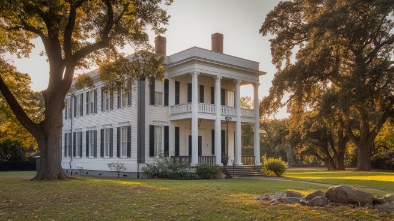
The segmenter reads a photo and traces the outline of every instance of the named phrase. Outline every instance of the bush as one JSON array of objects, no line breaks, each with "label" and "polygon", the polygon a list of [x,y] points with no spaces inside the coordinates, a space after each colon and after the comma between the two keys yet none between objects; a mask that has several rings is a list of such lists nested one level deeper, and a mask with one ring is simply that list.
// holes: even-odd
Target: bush
[{"label": "bush", "polygon": [[217,171],[218,167],[219,166],[213,165],[209,165],[211,164],[202,163],[204,164],[199,164],[196,166],[195,167],[197,176],[201,179],[210,179],[215,172]]},{"label": "bush", "polygon": [[262,159],[264,163],[262,168],[261,172],[267,176],[281,176],[285,171],[287,167],[287,163],[285,162],[280,158],[268,158],[267,160],[266,156],[263,156]]},{"label": "bush", "polygon": [[379,153],[375,155],[371,158],[371,165],[373,169],[393,170],[394,170],[394,151],[386,151],[388,152],[380,153]]},{"label": "bush", "polygon": [[174,163],[166,158],[167,157],[162,157],[157,158],[153,164],[147,164],[147,166],[142,169],[144,175],[148,177],[149,178],[155,178],[176,179],[196,179],[196,175],[194,170],[190,165],[184,164]]}]

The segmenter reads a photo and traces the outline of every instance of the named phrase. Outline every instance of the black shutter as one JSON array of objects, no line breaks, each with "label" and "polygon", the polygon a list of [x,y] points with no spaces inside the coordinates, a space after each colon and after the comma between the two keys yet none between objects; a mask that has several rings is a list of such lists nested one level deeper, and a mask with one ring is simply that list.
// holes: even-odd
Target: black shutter
[{"label": "black shutter", "polygon": [[221,130],[221,145],[222,155],[226,154],[225,153],[225,144],[226,146],[225,140],[226,142],[225,135],[225,130]]},{"label": "black shutter", "polygon": [[89,131],[86,131],[86,158],[89,158]]},{"label": "black shutter", "polygon": [[127,100],[128,98],[127,105],[130,106],[131,106],[131,98],[132,94],[131,93],[132,87],[132,83],[131,78],[128,82],[128,87],[127,85],[128,93]]},{"label": "black shutter", "polygon": [[164,156],[167,157],[169,156],[169,126],[164,126]]},{"label": "black shutter", "polygon": [[76,117],[76,111],[77,113],[76,109],[77,111],[77,101],[76,97],[73,97],[74,101],[73,100],[74,105],[73,109],[75,110],[73,110],[74,112],[73,116]]},{"label": "black shutter", "polygon": [[213,138],[211,139],[212,145],[211,143],[212,148],[211,152],[213,156],[215,153],[215,130],[212,130],[211,137]]},{"label": "black shutter", "polygon": [[204,85],[200,85],[200,92],[199,90],[200,100],[199,98],[200,101],[198,102],[203,103],[204,103]]},{"label": "black shutter", "polygon": [[105,137],[104,133],[104,129],[101,129],[100,137],[101,141],[100,148],[100,156],[103,157],[104,157],[104,135]]},{"label": "black shutter", "polygon": [[175,105],[179,104],[180,100],[180,83],[179,81],[175,81]]},{"label": "black shutter", "polygon": [[[191,158],[192,154],[192,137],[193,136],[189,135],[189,155]],[[191,162],[191,159],[190,160]]]},{"label": "black shutter", "polygon": [[73,155],[72,153],[73,157],[76,157],[76,132],[73,132]]},{"label": "black shutter", "polygon": [[225,89],[221,89],[221,105],[225,105]]},{"label": "black shutter", "polygon": [[97,158],[97,130],[94,130],[94,157]]},{"label": "black shutter", "polygon": [[131,126],[128,126],[127,129],[127,157],[130,158],[131,158]]},{"label": "black shutter", "polygon": [[68,156],[70,156],[71,158],[72,153],[71,155],[72,149],[72,142],[71,144],[72,133],[69,133],[68,142],[69,143],[68,146]]},{"label": "black shutter", "polygon": [[63,153],[64,157],[67,157],[67,139],[68,137],[66,132],[64,135],[64,155]]},{"label": "black shutter", "polygon": [[82,132],[79,132],[80,136],[79,143],[80,153],[79,151],[80,155],[79,157],[82,157]]},{"label": "black shutter", "polygon": [[109,145],[110,153],[110,157],[113,157],[113,128],[110,128],[110,139],[109,143],[110,141]]},{"label": "black shutter", "polygon": [[117,157],[120,158],[120,151],[121,139],[121,135],[120,137],[121,133],[121,128],[119,127],[117,127]]},{"label": "black shutter", "polygon": [[179,156],[179,151],[180,153],[179,148],[179,127],[175,127],[175,156]]},{"label": "black shutter", "polygon": [[113,103],[114,105],[113,94],[113,90],[110,90],[110,110],[113,110],[113,105],[114,107]]},{"label": "black shutter", "polygon": [[121,89],[118,89],[117,98],[117,107],[118,109],[121,108],[121,94],[122,96],[121,92],[122,93]]},{"label": "black shutter", "polygon": [[66,99],[65,103],[66,101],[65,110],[64,114],[65,113],[64,119],[67,119],[68,110],[67,112],[68,106],[68,101],[67,103],[68,99]]},{"label": "black shutter", "polygon": [[164,81],[164,106],[168,106],[169,104],[169,81],[170,80],[166,79]]},{"label": "black shutter", "polygon": [[84,98],[83,94],[84,93],[80,94],[80,116],[83,116],[83,96]]},{"label": "black shutter", "polygon": [[104,91],[105,90],[101,89],[101,110],[103,113],[104,109]]},{"label": "black shutter", "polygon": [[92,110],[91,109],[89,113],[89,108],[90,108],[89,105],[89,99],[90,95],[89,97],[90,92],[87,92],[86,95],[86,114],[90,114],[91,111],[92,112],[94,111]]},{"label": "black shutter", "polygon": [[[97,113],[97,90],[94,90],[94,102],[93,107],[94,105],[93,109],[94,108],[94,113]],[[93,110],[91,110],[92,111],[93,113]]]},{"label": "black shutter", "polygon": [[192,84],[190,83],[188,83],[187,92],[187,102],[192,102]]},{"label": "black shutter", "polygon": [[155,126],[153,125],[149,125],[149,156],[152,157],[154,156],[154,132]]},{"label": "black shutter", "polygon": [[155,81],[153,78],[150,83],[150,105],[155,105]]},{"label": "black shutter", "polygon": [[215,102],[215,88],[213,87],[211,87],[211,104],[214,104]]}]

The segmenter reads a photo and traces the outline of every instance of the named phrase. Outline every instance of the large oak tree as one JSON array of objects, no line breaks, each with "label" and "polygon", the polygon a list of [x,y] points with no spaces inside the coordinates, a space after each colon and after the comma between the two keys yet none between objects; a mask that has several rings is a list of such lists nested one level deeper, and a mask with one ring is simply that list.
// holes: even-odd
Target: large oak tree
[{"label": "large oak tree", "polygon": [[[64,107],[64,99],[71,86],[76,68],[88,67],[99,62],[110,61],[118,58],[117,49],[129,44],[137,46],[142,49],[148,39],[147,28],[151,28],[156,34],[161,34],[166,30],[162,26],[168,23],[168,17],[165,10],[161,8],[162,0],[0,0],[0,49],[0,53],[14,53],[20,56],[28,56],[34,46],[30,40],[40,38],[44,46],[44,54],[47,58],[49,66],[49,80],[48,86],[43,93],[45,104],[44,120],[36,123],[28,116],[5,82],[2,75],[0,75],[0,90],[16,117],[21,123],[36,139],[40,149],[40,170],[34,179],[62,179],[66,177],[61,167],[61,143],[62,111]],[[163,0],[168,6],[173,0]],[[134,73],[140,73],[137,69],[127,71]],[[48,73],[42,73],[44,77]]]},{"label": "large oak tree", "polygon": [[262,102],[262,107],[270,106],[272,110],[287,104],[292,114],[301,113],[305,110],[320,110],[324,113],[330,114],[335,113],[335,121],[340,124],[342,128],[358,150],[357,170],[371,170],[370,160],[374,141],[376,136],[383,125],[394,113],[394,76],[393,55],[394,41],[393,20],[394,0],[378,0],[374,1],[360,0],[295,0],[281,2],[267,16],[260,30],[263,35],[270,33],[275,36],[271,41],[271,47],[272,61],[276,66],[278,70],[273,81],[269,96]]}]

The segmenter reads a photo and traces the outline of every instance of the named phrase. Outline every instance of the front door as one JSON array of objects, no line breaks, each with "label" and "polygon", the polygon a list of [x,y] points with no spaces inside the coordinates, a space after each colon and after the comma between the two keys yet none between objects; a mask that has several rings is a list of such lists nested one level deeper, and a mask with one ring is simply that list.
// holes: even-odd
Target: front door
[{"label": "front door", "polygon": [[[198,156],[202,156],[202,136],[198,136]],[[193,155],[192,154],[192,137],[193,136],[189,135],[189,156]]]}]

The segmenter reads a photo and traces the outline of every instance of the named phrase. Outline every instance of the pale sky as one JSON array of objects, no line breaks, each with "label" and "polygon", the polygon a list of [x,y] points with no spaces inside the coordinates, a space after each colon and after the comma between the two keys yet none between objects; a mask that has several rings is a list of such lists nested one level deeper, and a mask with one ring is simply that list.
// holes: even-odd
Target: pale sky
[{"label": "pale sky", "polygon": [[[218,32],[224,34],[224,53],[234,56],[259,62],[261,71],[267,72],[267,74],[260,77],[259,99],[267,95],[274,75],[276,71],[274,66],[271,62],[271,58],[269,41],[270,37],[264,37],[259,34],[259,30],[264,20],[267,13],[272,10],[279,2],[279,0],[174,0],[173,4],[167,8],[168,13],[171,17],[167,27],[167,31],[164,35],[167,40],[167,56],[194,46],[211,50],[211,34]],[[48,73],[49,68],[45,58],[38,55],[43,47],[40,41],[36,40],[36,48],[28,59],[14,59],[14,64],[20,72],[27,73],[32,77],[32,89],[36,91],[43,90],[47,87],[49,77]],[[253,98],[253,86],[243,86],[241,89],[241,96],[249,96]],[[150,41],[153,46],[154,43],[154,37],[153,32],[150,36]],[[286,115],[285,110],[276,116]]]}]

